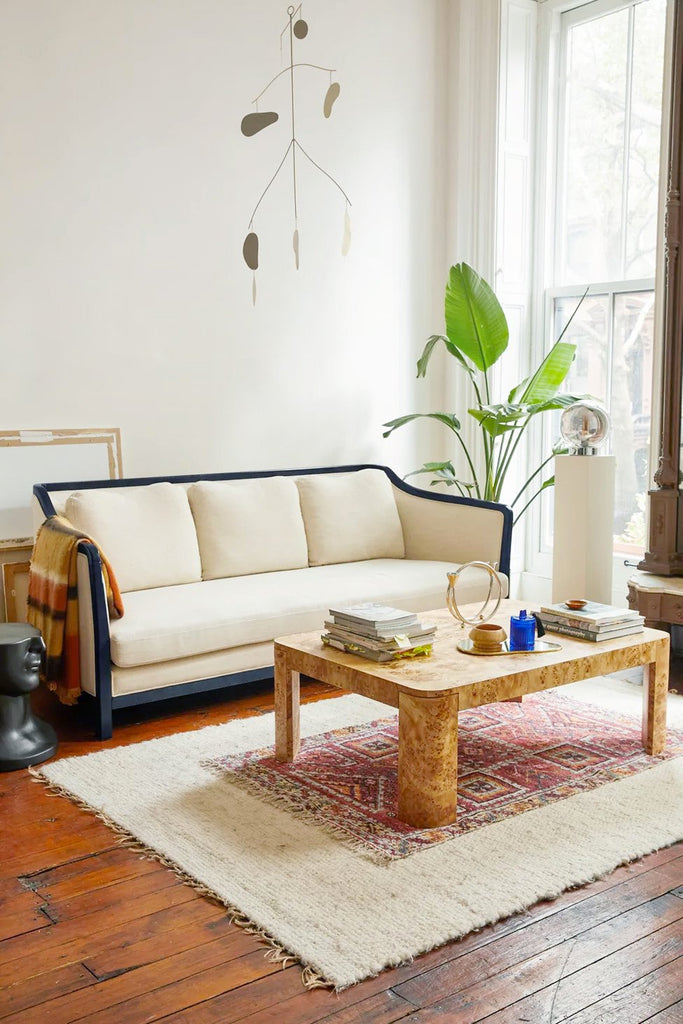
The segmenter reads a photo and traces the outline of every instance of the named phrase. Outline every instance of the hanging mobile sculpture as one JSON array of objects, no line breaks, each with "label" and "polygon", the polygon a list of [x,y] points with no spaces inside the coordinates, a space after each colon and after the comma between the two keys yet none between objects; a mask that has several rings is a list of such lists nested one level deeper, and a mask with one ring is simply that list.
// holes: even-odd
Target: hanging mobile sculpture
[{"label": "hanging mobile sculpture", "polygon": [[294,40],[304,40],[308,34],[308,25],[302,16],[302,4],[297,7],[288,6],[288,22],[280,36],[281,49],[284,34],[288,32],[289,44],[289,64],[274,76],[253,102],[255,110],[244,117],[241,123],[242,134],[251,137],[278,121],[280,117],[276,111],[259,111],[260,100],[274,82],[289,72],[290,82],[291,138],[283,156],[273,175],[260,196],[252,212],[243,246],[243,256],[246,264],[252,271],[252,302],[256,303],[256,271],[259,265],[259,240],[254,228],[254,219],[261,203],[291,154],[294,228],[292,241],[295,265],[298,270],[300,258],[300,241],[298,224],[297,151],[333,183],[345,199],[344,225],[341,254],[346,255],[349,250],[351,239],[349,208],[351,204],[349,198],[337,181],[312,158],[301,145],[296,136],[295,107],[295,68],[307,67],[329,73],[330,82],[323,101],[323,115],[329,118],[340,92],[340,84],[332,79],[335,69],[322,67],[311,63],[294,61]]}]

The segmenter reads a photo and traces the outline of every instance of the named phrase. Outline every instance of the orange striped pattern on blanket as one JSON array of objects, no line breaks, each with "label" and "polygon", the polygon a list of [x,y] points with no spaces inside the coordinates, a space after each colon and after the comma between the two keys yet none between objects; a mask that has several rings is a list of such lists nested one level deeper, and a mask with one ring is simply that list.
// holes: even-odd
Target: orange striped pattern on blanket
[{"label": "orange striped pattern on blanket", "polygon": [[[28,622],[40,629],[46,645],[46,658],[43,677],[49,688],[55,691],[63,704],[75,704],[81,693],[79,623],[77,579],[77,559],[78,547],[81,542],[97,543],[87,535],[75,529],[65,518],[56,515],[47,519],[39,529],[31,558],[28,589]],[[110,616],[117,618],[123,616],[123,606],[119,589],[111,567],[101,551],[102,567]]]}]

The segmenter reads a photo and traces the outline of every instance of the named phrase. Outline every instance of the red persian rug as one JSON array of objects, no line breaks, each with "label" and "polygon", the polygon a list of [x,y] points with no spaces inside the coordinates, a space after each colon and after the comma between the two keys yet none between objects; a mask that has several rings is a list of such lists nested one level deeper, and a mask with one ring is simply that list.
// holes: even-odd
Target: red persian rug
[{"label": "red persian rug", "polygon": [[213,759],[206,763],[226,774],[230,781],[271,802],[277,802],[346,841],[383,859],[400,858],[515,814],[519,814],[623,778],[683,754],[683,733],[670,731],[665,753],[651,757],[642,750],[639,719],[607,711],[552,692],[525,696],[523,703],[497,703],[459,713],[458,816],[454,825],[426,830],[417,830],[396,818],[398,721],[396,716],[336,730],[303,740],[295,762],[278,762],[271,748]]}]

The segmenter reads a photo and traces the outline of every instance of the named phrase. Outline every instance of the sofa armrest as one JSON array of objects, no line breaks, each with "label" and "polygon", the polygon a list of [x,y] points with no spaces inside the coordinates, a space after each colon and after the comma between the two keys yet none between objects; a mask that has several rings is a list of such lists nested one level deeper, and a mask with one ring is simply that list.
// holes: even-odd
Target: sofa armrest
[{"label": "sofa armrest", "polygon": [[82,691],[94,696],[97,692],[96,680],[95,631],[94,625],[93,590],[90,577],[90,565],[86,551],[79,550],[77,557],[77,578],[78,600],[79,634],[79,656],[80,684]]},{"label": "sofa armrest", "polygon": [[422,493],[415,489],[405,490],[394,485],[394,492],[403,530],[406,558],[448,561],[459,564],[475,560],[495,563],[502,573],[509,576],[512,512],[507,506],[470,499],[460,499],[437,493]]},{"label": "sofa armrest", "polygon": [[99,710],[98,733],[101,739],[111,735],[111,659],[108,609],[100,556],[96,546],[90,543],[81,543],[78,550],[77,569],[81,689],[97,698]]}]

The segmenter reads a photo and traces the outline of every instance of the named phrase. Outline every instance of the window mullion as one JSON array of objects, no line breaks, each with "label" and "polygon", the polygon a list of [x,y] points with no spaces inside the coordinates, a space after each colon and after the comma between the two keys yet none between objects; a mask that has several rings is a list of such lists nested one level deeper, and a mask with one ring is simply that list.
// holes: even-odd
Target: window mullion
[{"label": "window mullion", "polygon": [[624,141],[622,175],[621,217],[621,234],[620,243],[621,277],[626,279],[627,273],[628,207],[629,197],[630,157],[632,97],[633,85],[633,57],[635,9],[632,5],[629,10],[627,51],[626,56],[627,63],[625,89],[624,132]]},{"label": "window mullion", "polygon": [[614,336],[615,308],[616,296],[614,290],[610,290],[608,294],[608,307],[609,313],[607,327],[607,351],[608,357],[607,380],[607,392],[605,397],[606,407],[611,410],[613,403],[613,381],[614,359]]},{"label": "window mullion", "polygon": [[568,48],[568,32],[561,32],[557,69],[559,86],[556,91],[556,104],[558,129],[556,139],[555,168],[555,183],[556,193],[555,214],[552,228],[554,237],[553,254],[553,265],[550,276],[551,283],[556,284],[566,259],[564,232],[558,230],[558,225],[565,221],[566,200],[567,190],[566,186],[567,170],[567,136],[568,128],[566,115],[568,82],[567,69],[569,65]]}]

